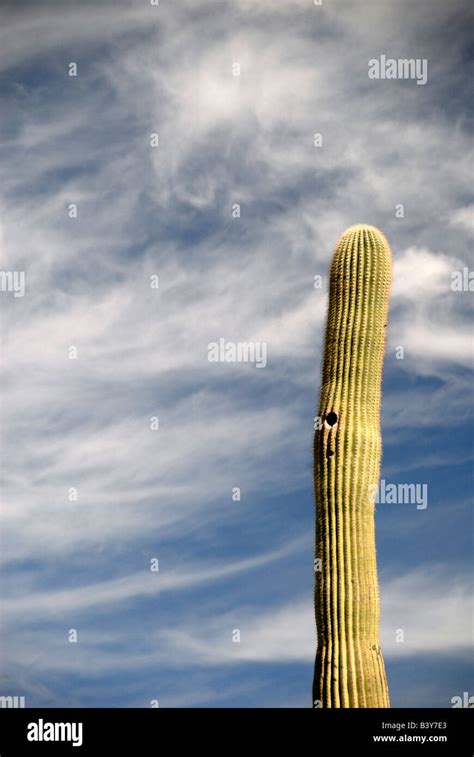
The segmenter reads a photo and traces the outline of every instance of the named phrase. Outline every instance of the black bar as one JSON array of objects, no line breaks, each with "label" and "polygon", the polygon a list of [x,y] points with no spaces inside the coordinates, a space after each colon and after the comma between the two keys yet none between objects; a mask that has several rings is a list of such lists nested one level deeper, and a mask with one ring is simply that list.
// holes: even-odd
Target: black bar
[{"label": "black bar", "polygon": [[[396,709],[386,710],[262,709],[33,709],[0,709],[0,757],[41,754],[56,755],[123,754],[138,755],[181,754],[183,749],[206,753],[216,750],[221,754],[239,750],[242,757],[254,752],[260,743],[266,756],[274,749],[292,756],[309,751],[316,755],[352,753],[355,748],[359,754],[391,754],[448,755],[452,757],[473,756],[473,713],[466,709]],[[69,738],[69,741],[50,741],[49,736]],[[43,737],[42,741],[29,741],[28,734],[32,737]],[[382,741],[373,737],[385,737]]]}]

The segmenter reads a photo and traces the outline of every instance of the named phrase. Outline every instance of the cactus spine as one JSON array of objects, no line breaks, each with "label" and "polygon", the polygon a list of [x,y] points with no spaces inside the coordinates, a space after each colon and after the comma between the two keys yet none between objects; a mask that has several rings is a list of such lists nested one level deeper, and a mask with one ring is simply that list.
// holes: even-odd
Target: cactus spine
[{"label": "cactus spine", "polygon": [[373,226],[357,225],[346,230],[336,246],[330,270],[330,286],[319,412],[321,428],[314,432],[314,479],[316,506],[316,555],[315,610],[318,638],[313,687],[313,705],[325,707],[390,707],[389,696],[379,637],[379,599],[376,560],[374,521],[375,487],[379,481],[381,449],[380,418],[381,385],[391,276],[391,252],[385,237]]}]

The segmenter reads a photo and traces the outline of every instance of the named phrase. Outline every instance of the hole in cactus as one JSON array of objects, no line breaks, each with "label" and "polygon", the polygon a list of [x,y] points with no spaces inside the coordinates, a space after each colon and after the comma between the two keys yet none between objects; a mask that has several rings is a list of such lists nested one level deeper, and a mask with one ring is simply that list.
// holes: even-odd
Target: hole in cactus
[{"label": "hole in cactus", "polygon": [[334,451],[329,449],[327,451],[327,456],[328,458],[333,456],[334,455]]},{"label": "hole in cactus", "polygon": [[325,421],[326,419],[326,422],[329,427],[333,427],[337,422],[338,418],[337,414],[333,411],[330,411],[327,415]]}]

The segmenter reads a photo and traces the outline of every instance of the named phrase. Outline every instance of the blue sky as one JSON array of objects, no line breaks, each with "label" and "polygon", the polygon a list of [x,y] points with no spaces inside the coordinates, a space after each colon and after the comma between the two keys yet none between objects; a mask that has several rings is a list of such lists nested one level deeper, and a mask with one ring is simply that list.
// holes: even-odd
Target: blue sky
[{"label": "blue sky", "polygon": [[[474,692],[472,660],[472,291],[452,291],[452,273],[472,268],[472,144],[470,140],[468,3],[463,0],[407,2],[322,0],[209,2],[162,2],[156,7],[144,2],[40,2],[3,5],[0,233],[1,271],[26,271],[25,297],[1,291],[2,340],[1,695],[24,695],[28,706],[147,706],[157,698],[161,707],[310,707],[315,635],[312,604],[313,566],[312,427],[318,399],[329,259],[336,240],[347,226],[361,221],[379,226],[392,246],[394,270],[383,392],[383,479],[390,483],[427,484],[428,506],[380,503],[375,514],[382,609],[381,634],[393,707],[451,707],[451,697]],[[267,365],[209,363],[206,346],[219,339],[267,343]],[[368,60],[381,57],[428,59],[428,81],[368,79]],[[150,147],[150,134],[159,133],[159,147]],[[150,572],[151,559],[159,558],[159,573]],[[241,501],[232,501],[233,486],[241,489]],[[68,76],[70,62],[77,63],[77,77]],[[77,218],[69,218],[69,204],[77,204]],[[77,643],[68,642],[69,629],[77,630]],[[322,134],[322,146],[313,146],[314,133]],[[149,428],[156,415],[160,431]]]}]

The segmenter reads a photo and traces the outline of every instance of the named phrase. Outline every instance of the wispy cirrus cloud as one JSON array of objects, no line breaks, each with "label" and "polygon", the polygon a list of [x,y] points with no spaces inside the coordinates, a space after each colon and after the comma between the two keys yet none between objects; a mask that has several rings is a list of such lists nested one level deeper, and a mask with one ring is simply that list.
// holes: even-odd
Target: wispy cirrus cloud
[{"label": "wispy cirrus cloud", "polygon": [[[310,604],[293,573],[282,583],[279,602],[269,601],[267,563],[273,571],[285,533],[311,565],[311,440],[327,294],[327,268],[333,244],[346,226],[361,220],[379,225],[388,236],[394,254],[394,281],[384,388],[385,456],[391,470],[403,468],[409,438],[410,464],[429,461],[433,477],[437,466],[431,443],[442,416],[466,419],[472,357],[468,294],[451,290],[451,272],[469,264],[470,139],[462,109],[465,2],[404,5],[347,2],[326,4],[255,2],[221,3],[183,1],[179,4],[111,3],[29,3],[2,9],[3,120],[0,266],[27,272],[26,297],[14,299],[2,292],[2,556],[13,596],[4,602],[13,624],[7,634],[11,669],[30,662],[27,640],[45,649],[42,670],[106,671],[119,663],[105,643],[120,644],[121,669],[190,660],[201,666],[309,661],[314,644]],[[468,624],[463,607],[468,595],[464,578],[445,600],[446,617],[457,613],[458,629],[450,636],[435,609],[435,586],[425,584],[421,570],[384,586],[386,628],[407,623],[406,647],[385,639],[389,654],[422,654],[423,610],[431,621],[430,649],[463,652]],[[117,555],[149,555],[150,534],[171,562],[161,585],[176,601],[175,614],[137,657],[131,647],[144,637],[103,632],[97,604],[119,613],[123,602],[140,602],[145,613],[156,589],[135,567],[114,573]],[[245,584],[218,620],[204,600],[190,605],[202,624],[196,632],[179,613],[179,592],[192,586],[226,599],[222,580],[258,567],[261,607],[256,612]],[[367,62],[381,52],[429,58],[428,86],[368,80]],[[73,658],[51,631],[28,630],[17,643],[14,632],[29,618],[46,623],[51,605],[72,625],[75,613],[89,615],[85,643]],[[207,344],[220,338],[268,343],[268,368],[207,362]],[[227,625],[236,614],[246,628],[241,645],[230,645]],[[228,564],[198,566],[217,547],[228,551]],[[31,689],[52,702],[60,687],[55,683]],[[469,461],[463,436],[452,454]],[[189,551],[190,573],[181,570],[183,542]],[[150,430],[150,417],[159,416],[160,432]],[[231,500],[232,487],[242,488],[242,501]],[[78,64],[78,77],[67,76],[70,61]],[[159,148],[150,147],[150,134],[159,133]],[[404,361],[394,358],[399,344],[405,348]],[[314,275],[323,276],[323,288],[314,289]],[[231,216],[234,203],[240,204],[241,218]],[[69,218],[70,203],[77,204],[77,218]],[[78,491],[77,503],[68,499],[71,486]],[[150,288],[151,276],[159,276],[159,289]],[[322,134],[322,147],[314,146],[314,133]],[[426,605],[411,603],[426,592]],[[252,538],[256,557],[247,559]]]},{"label": "wispy cirrus cloud", "polygon": [[[33,624],[42,604],[53,607],[50,623],[72,612],[78,626],[80,638],[73,654],[65,643],[62,654],[55,653],[55,632],[52,628],[36,630],[26,624],[12,645],[22,649],[21,656],[38,671],[47,669],[80,671],[85,662],[98,673],[118,667],[131,670],[154,664],[173,668],[210,666],[215,668],[249,662],[264,664],[312,663],[314,659],[315,639],[314,613],[309,598],[301,595],[278,606],[267,607],[237,606],[226,612],[215,612],[211,604],[201,606],[194,616],[176,626],[163,624],[141,640],[136,629],[119,630],[114,622],[105,624],[109,631],[98,632],[91,629],[86,619],[91,617],[97,602],[111,608],[114,601],[129,604],[148,592],[156,598],[161,591],[187,592],[203,581],[220,581],[243,572],[253,572],[292,553],[292,548],[209,570],[198,569],[183,576],[154,576],[146,583],[142,575],[85,587],[80,591],[39,595],[33,605],[28,608],[24,599],[6,601],[7,620]],[[387,660],[414,658],[418,655],[459,656],[468,661],[471,647],[470,604],[471,586],[470,577],[451,571],[448,575],[444,565],[410,571],[381,581],[382,611],[382,644]],[[139,649],[124,656],[123,651],[129,644]],[[31,643],[37,635],[37,643]]]}]

